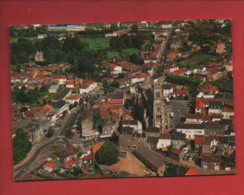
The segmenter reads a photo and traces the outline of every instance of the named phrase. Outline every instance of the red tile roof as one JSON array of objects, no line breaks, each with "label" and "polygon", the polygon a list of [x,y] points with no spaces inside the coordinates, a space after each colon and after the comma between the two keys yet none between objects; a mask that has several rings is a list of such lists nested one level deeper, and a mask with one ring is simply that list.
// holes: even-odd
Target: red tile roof
[{"label": "red tile roof", "polygon": [[234,109],[231,109],[227,107],[224,107],[223,110],[225,112],[234,112]]},{"label": "red tile roof", "polygon": [[180,51],[179,53],[176,49],[175,51],[169,53],[166,55],[175,55],[180,54]]},{"label": "red tile roof", "polygon": [[172,73],[179,75],[183,74],[185,71],[181,69],[175,71]]},{"label": "red tile roof", "polygon": [[100,149],[103,144],[96,144],[92,146],[92,150],[94,154]]},{"label": "red tile roof", "polygon": [[119,100],[113,99],[111,100],[107,103],[114,104],[123,104],[123,100]]},{"label": "red tile roof", "polygon": [[202,136],[195,136],[195,144],[202,144],[203,143],[204,137]]},{"label": "red tile roof", "polygon": [[176,94],[185,95],[189,94],[188,93],[188,91],[186,90],[176,90]]},{"label": "red tile roof", "polygon": [[186,173],[185,175],[187,176],[200,175],[200,170],[195,168],[196,167],[191,167]]},{"label": "red tile roof", "polygon": [[76,163],[72,160],[68,160],[70,161],[66,161],[65,164],[69,166],[71,166]]},{"label": "red tile roof", "polygon": [[51,79],[66,79],[66,76],[64,75],[54,75],[56,76],[52,76]]},{"label": "red tile roof", "polygon": [[82,161],[93,160],[94,158],[95,157],[91,154],[88,155],[82,158]]},{"label": "red tile roof", "polygon": [[163,134],[161,134],[160,137],[160,139],[171,139],[171,137],[172,139],[171,134],[167,133]]},{"label": "red tile roof", "polygon": [[48,161],[43,165],[51,168],[54,168],[56,164],[56,163],[52,161]]},{"label": "red tile roof", "polygon": [[89,87],[91,84],[95,83],[95,81],[89,80],[84,80],[81,88],[85,89]]}]

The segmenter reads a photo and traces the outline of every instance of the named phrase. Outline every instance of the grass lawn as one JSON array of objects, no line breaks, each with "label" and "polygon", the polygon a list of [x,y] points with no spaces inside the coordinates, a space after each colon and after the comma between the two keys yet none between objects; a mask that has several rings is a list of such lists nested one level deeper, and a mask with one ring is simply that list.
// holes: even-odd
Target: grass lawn
[{"label": "grass lawn", "polygon": [[54,144],[49,146],[48,145],[47,150],[52,151],[59,151],[63,149],[63,145],[59,144],[56,145]]},{"label": "grass lawn", "polygon": [[89,44],[89,48],[92,49],[96,50],[100,48],[109,48],[110,40],[110,38],[100,37],[93,38],[85,37],[80,37],[79,39],[81,40],[79,41],[86,42]]},{"label": "grass lawn", "polygon": [[57,93],[48,93],[48,97],[51,98],[52,98],[56,97]]},{"label": "grass lawn", "polygon": [[107,54],[108,58],[112,58],[120,53],[121,52],[115,51],[107,51]]},{"label": "grass lawn", "polygon": [[188,64],[193,68],[199,64],[199,63],[209,59],[214,56],[206,54],[199,54],[201,55],[196,55],[192,57],[181,62],[180,63],[181,65],[186,66]]},{"label": "grass lawn", "polygon": [[[130,48],[126,49],[123,49],[121,53],[122,57],[125,58],[129,57],[131,54],[136,53],[134,54],[139,54],[139,50],[135,48]],[[108,59],[109,58],[111,58],[116,55],[120,54],[120,52],[116,51],[111,51],[113,50],[107,52]]]}]

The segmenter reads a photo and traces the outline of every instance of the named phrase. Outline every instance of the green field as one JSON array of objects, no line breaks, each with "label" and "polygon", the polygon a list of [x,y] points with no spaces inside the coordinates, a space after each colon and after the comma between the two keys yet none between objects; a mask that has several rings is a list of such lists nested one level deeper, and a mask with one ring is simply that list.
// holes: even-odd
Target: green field
[{"label": "green field", "polygon": [[135,48],[129,48],[127,49],[123,49],[122,52],[114,51],[108,51],[107,54],[108,58],[112,58],[112,57],[121,53],[121,54],[123,58],[127,58],[129,56],[134,53],[137,54],[139,54],[139,50]]},{"label": "green field", "polygon": [[64,146],[60,144],[55,144],[57,145],[53,144],[55,145],[51,145],[47,147],[47,150],[52,151],[58,151],[62,150]]},{"label": "green field", "polygon": [[208,60],[212,57],[213,57],[212,55],[204,54],[199,54],[201,55],[196,55],[192,57],[181,62],[180,61],[180,65],[186,66],[189,65],[193,68],[199,64],[199,63],[203,63]]},{"label": "green field", "polygon": [[89,48],[92,49],[96,50],[100,48],[109,48],[110,46],[109,47],[110,42],[110,38],[98,37],[94,38],[80,37],[79,39],[81,40],[79,41],[86,42],[89,44]]}]

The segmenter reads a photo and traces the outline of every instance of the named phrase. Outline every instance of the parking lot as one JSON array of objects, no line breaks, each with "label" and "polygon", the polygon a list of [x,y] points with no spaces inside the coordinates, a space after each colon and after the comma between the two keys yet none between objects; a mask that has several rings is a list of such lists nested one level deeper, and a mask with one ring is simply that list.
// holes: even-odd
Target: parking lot
[{"label": "parking lot", "polygon": [[174,115],[172,119],[171,120],[171,127],[173,128],[177,127],[175,126],[181,122],[181,118],[186,116],[185,115],[187,112],[188,114],[189,109],[188,105],[188,101],[186,100],[171,100],[169,106],[168,104],[168,109],[170,113],[174,113]]}]

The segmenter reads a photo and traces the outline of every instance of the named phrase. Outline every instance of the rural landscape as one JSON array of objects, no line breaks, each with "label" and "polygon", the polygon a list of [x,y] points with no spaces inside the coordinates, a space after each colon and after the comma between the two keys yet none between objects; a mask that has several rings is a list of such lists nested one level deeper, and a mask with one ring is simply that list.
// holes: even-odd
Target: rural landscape
[{"label": "rural landscape", "polygon": [[206,175],[228,175],[235,174],[235,141],[233,83],[233,73],[231,20],[227,19],[209,20],[115,22],[68,24],[50,24],[16,25],[9,28],[10,55],[11,99],[14,179],[17,181],[108,178],[139,177],[197,176]]}]

